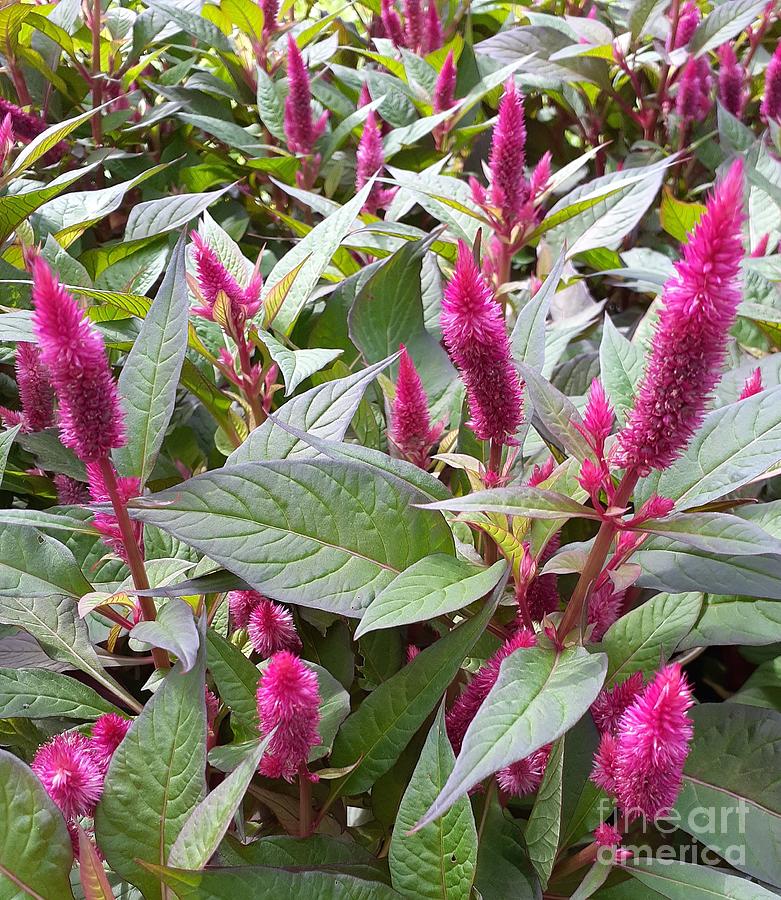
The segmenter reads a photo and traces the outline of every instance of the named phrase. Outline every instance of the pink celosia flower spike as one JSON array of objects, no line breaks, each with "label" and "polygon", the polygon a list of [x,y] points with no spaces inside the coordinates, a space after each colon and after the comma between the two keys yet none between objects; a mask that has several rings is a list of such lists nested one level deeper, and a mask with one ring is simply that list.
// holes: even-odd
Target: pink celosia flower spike
[{"label": "pink celosia flower spike", "polygon": [[[368,114],[364,127],[356,156],[356,190],[360,190],[372,177],[380,172],[384,166],[384,153],[382,143],[382,131],[373,111]],[[372,215],[389,204],[395,193],[394,189],[383,187],[380,183],[374,183],[363,209]]]},{"label": "pink celosia flower spike", "polygon": [[394,0],[381,0],[381,19],[387,36],[397,48],[406,46],[406,42],[402,25],[401,20],[395,6]]},{"label": "pink celosia flower spike", "polygon": [[250,613],[262,600],[266,599],[258,592],[254,590],[238,590],[229,592],[228,596],[229,610],[233,625],[238,628],[246,628],[249,622]]},{"label": "pink celosia flower spike", "polygon": [[0,167],[4,163],[14,146],[15,142],[15,137],[13,129],[13,120],[11,114],[7,113],[0,124]]},{"label": "pink celosia flower spike", "polygon": [[288,90],[284,110],[284,130],[291,151],[305,155],[311,155],[316,141],[323,134],[329,113],[324,113],[317,122],[313,121],[311,105],[311,92],[309,75],[300,50],[293,36],[288,34],[288,58],[287,62]]},{"label": "pink celosia flower spike", "polygon": [[82,505],[87,504],[90,500],[89,492],[86,485],[66,475],[59,474],[54,476],[53,480],[57,493],[58,505]]},{"label": "pink celosia flower spike", "polygon": [[54,405],[54,390],[46,370],[42,364],[40,353],[35,345],[28,343],[18,343],[15,367],[25,429],[32,432],[37,432],[52,426],[55,422]]},{"label": "pink celosia flower spike", "polygon": [[741,233],[743,219],[743,163],[738,159],[716,187],[690,240],[684,247],[682,260],[676,264],[677,274],[664,286],[662,311],[653,340],[650,359],[626,427],[619,433],[615,461],[618,466],[637,468],[640,473],[669,467],[686,446],[703,421],[707,401],[720,376],[729,329],[734,321],[741,294],[739,281],[741,260],[744,254]]},{"label": "pink celosia flower spike", "polygon": [[696,4],[692,0],[688,0],[681,8],[673,43],[673,49],[677,49],[685,46],[690,41],[700,22],[701,18],[700,12]]},{"label": "pink celosia flower spike", "polygon": [[513,796],[524,796],[535,792],[541,785],[550,756],[551,746],[547,745],[519,761],[511,764],[496,773],[497,784],[504,793]]},{"label": "pink celosia flower spike", "polygon": [[[115,516],[107,512],[99,512],[94,515],[92,524],[101,535],[104,543],[124,561],[128,561],[127,551],[119,524]],[[87,463],[87,471],[90,496],[93,502],[104,504],[109,502],[111,498],[105,484],[100,466],[96,463]],[[130,476],[116,478],[118,494],[123,505],[140,495],[141,487],[140,478]],[[143,524],[134,520],[132,525],[138,547],[143,547]]]},{"label": "pink celosia flower spike", "polygon": [[401,0],[405,18],[406,30],[406,41],[408,46],[415,51],[420,51],[423,44],[425,23],[423,10],[421,0]]},{"label": "pink celosia flower spike", "polygon": [[319,711],[320,697],[316,673],[290,651],[281,651],[272,656],[261,675],[257,692],[257,702],[261,734],[268,734],[272,729],[276,729],[259,766],[260,774],[273,778],[283,777],[290,782],[299,772],[304,775],[310,750],[320,742],[318,728],[320,717]]},{"label": "pink celosia flower spike", "polygon": [[733,115],[741,118],[748,96],[745,88],[746,82],[746,72],[738,62],[735,52],[731,43],[726,43],[719,48],[717,52],[719,57],[718,90],[719,99],[723,107]]},{"label": "pink celosia flower spike", "polygon": [[763,117],[767,119],[781,119],[781,42],[779,42],[767,67],[765,73],[764,95],[760,110]]},{"label": "pink celosia flower spike", "polygon": [[[25,112],[18,106],[7,100],[0,98],[0,116],[10,116],[14,134],[23,141],[27,143],[47,129],[48,123],[40,116]],[[68,145],[66,141],[60,141],[44,155],[43,162],[48,165],[58,162],[68,150]]]},{"label": "pink celosia flower spike", "polygon": [[41,353],[41,360],[47,369],[58,400],[61,441],[86,463],[107,457],[112,449],[122,446],[125,442],[124,421],[116,385],[108,365],[103,339],[85,317],[75,301],[61,285],[41,258],[36,258],[32,264],[34,314],[33,322]]},{"label": "pink celosia flower spike", "polygon": [[679,82],[676,98],[676,113],[685,122],[703,121],[711,110],[711,96],[712,78],[709,65],[705,56],[690,58],[685,66]]},{"label": "pink celosia flower spike", "polygon": [[446,57],[435,83],[432,95],[432,104],[435,114],[451,109],[455,102],[455,94],[457,78],[457,71],[453,53],[451,50]]},{"label": "pink celosia flower spike", "polygon": [[642,672],[638,671],[613,688],[603,689],[597,697],[590,709],[593,720],[600,733],[615,733],[621,717],[630,703],[634,701],[643,688],[643,681]]},{"label": "pink celosia flower spike", "polygon": [[426,11],[425,28],[425,32],[423,46],[423,52],[427,54],[439,49],[442,45],[443,41],[442,24],[437,6],[436,0],[428,0]]},{"label": "pink celosia flower spike", "polygon": [[489,163],[491,174],[491,202],[499,211],[507,230],[511,229],[520,221],[524,207],[529,198],[529,185],[524,176],[526,134],[523,98],[511,78],[505,85],[504,93],[499,105],[498,120],[493,131]]},{"label": "pink celosia flower spike", "polygon": [[66,732],[56,736],[38,749],[31,764],[32,770],[39,778],[50,797],[62,812],[65,819],[71,821],[80,816],[91,816],[102,791],[104,773],[92,752],[89,738],[74,732]]},{"label": "pink celosia flower spike", "polygon": [[512,358],[502,312],[466,243],[459,242],[457,260],[453,276],[445,290],[442,306],[441,324],[445,344],[465,383],[471,418],[470,424],[479,439],[496,441],[501,444],[510,444],[523,416],[521,385]]},{"label": "pink celosia flower spike", "polygon": [[279,8],[279,0],[260,0],[260,6],[264,14],[263,29],[263,35],[267,37],[275,32],[279,26],[278,22]]},{"label": "pink celosia flower spike", "polygon": [[95,722],[92,729],[91,748],[101,770],[105,773],[107,770],[112,757],[132,725],[132,721],[114,713],[101,715]]},{"label": "pink celosia flower spike", "polygon": [[299,650],[301,645],[291,613],[284,607],[266,598],[262,598],[250,612],[247,627],[250,642],[254,650],[264,657],[268,657],[281,650]]},{"label": "pink celosia flower spike", "polygon": [[595,841],[598,847],[606,848],[619,847],[622,841],[622,835],[620,831],[608,823],[603,823],[595,829],[594,834]]},{"label": "pink celosia flower spike", "polygon": [[743,400],[760,392],[764,389],[762,381],[762,372],[760,367],[757,367],[752,373],[746,381],[738,399]]},{"label": "pink celosia flower spike", "polygon": [[421,468],[426,468],[429,460],[429,451],[441,435],[443,429],[441,424],[432,426],[429,415],[428,402],[420,377],[406,348],[402,346],[396,390],[391,410],[390,437],[397,448],[408,460]]},{"label": "pink celosia flower spike", "polygon": [[222,293],[227,297],[229,307],[226,311],[230,316],[234,330],[238,332],[246,320],[253,317],[260,307],[260,295],[262,287],[262,279],[259,272],[254,272],[246,288],[242,288],[222,263],[215,252],[195,230],[191,234],[198,289],[205,306],[194,308],[193,313],[213,321],[215,314],[215,305]]}]

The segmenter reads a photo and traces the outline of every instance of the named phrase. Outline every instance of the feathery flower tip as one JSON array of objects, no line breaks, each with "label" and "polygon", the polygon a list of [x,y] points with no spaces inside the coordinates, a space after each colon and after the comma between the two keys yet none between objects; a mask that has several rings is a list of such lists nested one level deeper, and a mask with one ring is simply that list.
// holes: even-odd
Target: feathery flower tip
[{"label": "feathery flower tip", "polygon": [[105,773],[113,755],[131,727],[132,721],[114,713],[109,713],[101,716],[94,722],[92,729],[91,745],[94,755]]},{"label": "feathery flower tip", "polygon": [[234,625],[238,628],[246,628],[248,624],[250,615],[252,611],[258,603],[265,599],[260,593],[254,590],[237,590],[229,592],[228,597],[229,611]]},{"label": "feathery flower tip", "polygon": [[381,20],[385,30],[387,38],[391,40],[395,47],[402,47],[406,46],[406,42],[403,29],[399,15],[395,7],[393,0],[381,0]]},{"label": "feathery flower tip", "polygon": [[102,338],[85,317],[75,301],[61,285],[41,258],[37,257],[32,264],[32,296],[34,307],[33,324],[39,343],[41,361],[47,369],[58,400],[61,437],[64,444],[71,449],[85,462],[91,462],[108,456],[111,450],[125,444],[124,423],[117,388],[110,371]]},{"label": "feathery flower tip", "polygon": [[594,834],[595,841],[598,846],[603,848],[618,847],[622,841],[622,835],[620,831],[608,823],[603,823],[595,829]]},{"label": "feathery flower tip", "polygon": [[719,61],[718,84],[719,100],[726,110],[736,117],[741,116],[748,98],[745,88],[746,76],[745,70],[738,62],[735,52],[731,43],[726,43],[717,50]]},{"label": "feathery flower tip", "polygon": [[38,749],[31,764],[32,770],[39,778],[50,797],[62,812],[66,820],[91,815],[102,792],[103,772],[93,752],[88,737],[74,732],[66,732],[56,736]]},{"label": "feathery flower tip", "polygon": [[443,43],[443,39],[442,24],[437,6],[436,0],[428,0],[426,11],[424,39],[422,49],[424,53],[428,54],[440,48]]},{"label": "feathery flower tip", "polygon": [[781,119],[781,42],[778,43],[765,72],[765,82],[764,95],[760,110],[763,117],[767,119]]},{"label": "feathery flower tip", "polygon": [[615,733],[619,722],[626,709],[636,698],[643,688],[643,681],[642,672],[638,671],[612,688],[603,689],[597,697],[590,709],[593,720],[600,733]]},{"label": "feathery flower tip", "polygon": [[257,692],[257,702],[261,734],[268,734],[272,729],[276,729],[259,766],[260,773],[271,778],[282,778],[291,781],[306,764],[310,750],[319,743],[320,697],[316,673],[290,651],[280,651],[271,657],[261,674]]},{"label": "feathery flower tip", "polygon": [[498,119],[493,132],[489,163],[491,174],[491,202],[498,209],[505,226],[510,229],[520,222],[524,208],[530,197],[530,187],[524,176],[526,131],[523,101],[523,96],[510,78],[505,85],[505,90],[499,105]]},{"label": "feathery flower tip", "polygon": [[540,787],[550,755],[551,747],[549,745],[538,750],[526,757],[499,770],[496,774],[496,781],[503,792],[512,796],[524,796],[534,792]]},{"label": "feathery flower tip", "polygon": [[457,71],[453,54],[451,50],[446,57],[441,69],[436,78],[432,96],[432,104],[434,113],[440,113],[452,108],[455,102],[455,94],[457,78]]},{"label": "feathery flower tip", "polygon": [[283,128],[291,151],[305,155],[312,154],[315,143],[325,129],[327,113],[316,122],[313,118],[311,103],[311,92],[309,74],[298,46],[292,35],[288,35],[288,52],[287,61],[288,93],[285,100]]},{"label": "feathery flower tip", "polygon": [[55,423],[54,402],[54,390],[46,370],[42,363],[40,353],[37,347],[29,343],[18,343],[15,367],[25,429],[35,433],[50,427]]},{"label": "feathery flower tip", "polygon": [[691,0],[687,0],[681,9],[675,34],[674,50],[685,46],[690,41],[700,22],[701,16],[697,5]]},{"label": "feathery flower tip", "polygon": [[417,466],[425,468],[431,447],[441,435],[442,427],[431,425],[428,407],[428,400],[419,375],[415,366],[405,347],[402,345],[396,389],[391,411],[390,437],[401,453]]},{"label": "feathery flower tip", "polygon": [[702,121],[708,114],[711,108],[711,100],[710,95],[712,84],[712,78],[710,69],[707,59],[703,56],[690,58],[685,66],[679,82],[676,98],[676,112],[685,122]]},{"label": "feathery flower tip", "polygon": [[763,390],[762,375],[761,367],[757,367],[747,379],[738,400],[743,400],[760,392]]},{"label": "feathery flower tip", "polygon": [[262,598],[250,611],[247,627],[250,642],[254,650],[264,657],[268,657],[281,650],[296,650],[301,648],[301,642],[296,631],[292,615],[289,611],[282,606],[266,598]]}]

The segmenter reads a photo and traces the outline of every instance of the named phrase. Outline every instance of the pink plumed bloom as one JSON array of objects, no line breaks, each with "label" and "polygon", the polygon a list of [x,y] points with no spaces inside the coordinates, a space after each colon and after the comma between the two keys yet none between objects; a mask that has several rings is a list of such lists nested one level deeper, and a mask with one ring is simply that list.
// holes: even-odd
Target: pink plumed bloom
[{"label": "pink plumed bloom", "polygon": [[[122,533],[116,518],[112,513],[100,512],[94,515],[92,524],[101,535],[104,543],[126,563],[128,558]],[[91,500],[95,503],[108,503],[111,499],[104,482],[100,467],[97,463],[87,463],[87,470],[89,489]],[[117,477],[118,494],[123,505],[140,495],[141,487],[140,479],[133,477]],[[141,547],[143,539],[143,523],[133,521],[132,525],[137,544]]]},{"label": "pink plumed bloom", "polygon": [[[29,142],[48,128],[48,123],[40,116],[25,112],[17,105],[0,97],[0,115],[4,118],[10,116],[14,135],[25,143]],[[48,165],[58,162],[68,150],[68,145],[66,141],[60,141],[43,156],[44,163]]]},{"label": "pink plumed bloom", "polygon": [[592,382],[586,407],[583,414],[583,421],[582,426],[578,426],[592,447],[600,453],[607,437],[611,434],[614,421],[614,411],[599,379],[594,379]]},{"label": "pink plumed bloom", "polygon": [[523,417],[521,384],[512,357],[502,311],[466,244],[460,240],[454,273],[445,290],[442,305],[441,324],[445,346],[458,369],[465,384],[471,419],[470,425],[479,439],[511,444]]},{"label": "pink plumed bloom", "polygon": [[16,141],[13,128],[13,120],[10,113],[6,113],[0,124],[0,165],[1,167],[13,149]]},{"label": "pink plumed bloom", "polygon": [[88,489],[86,485],[66,475],[58,474],[53,477],[53,481],[57,492],[58,505],[84,505],[90,502],[90,497]]},{"label": "pink plumed bloom", "polygon": [[535,792],[541,785],[550,756],[551,748],[549,744],[521,760],[511,764],[500,770],[496,774],[497,783],[502,792],[511,796],[524,796]]},{"label": "pink plumed bloom", "polygon": [[592,782],[609,794],[614,795],[616,788],[616,761],[617,739],[610,731],[604,731],[601,736],[600,743],[596,753],[590,778]]},{"label": "pink plumed bloom", "polygon": [[485,188],[476,177],[469,175],[468,182],[473,202],[479,206],[485,206],[487,203],[487,192]]},{"label": "pink plumed bloom", "polygon": [[781,42],[779,42],[765,71],[765,78],[764,95],[760,109],[761,115],[766,119],[781,120]]},{"label": "pink plumed bloom", "polygon": [[237,628],[246,628],[249,622],[250,614],[257,604],[266,599],[258,592],[254,590],[236,590],[228,593],[228,598],[229,610],[233,625]]},{"label": "pink plumed bloom", "polygon": [[512,637],[508,639],[492,657],[478,670],[462,693],[453,704],[446,716],[446,728],[449,739],[456,754],[460,752],[464,736],[475,715],[497,680],[502,661],[518,649],[527,649],[536,646],[536,636],[533,631],[526,629],[519,629]]},{"label": "pink plumed bloom", "polygon": [[670,514],[673,510],[676,502],[670,498],[666,498],[654,493],[640,508],[635,515],[626,523],[628,526],[635,527],[651,519],[661,519]]},{"label": "pink plumed bloom", "polygon": [[101,716],[95,721],[92,728],[91,745],[92,751],[101,770],[104,774],[108,769],[112,756],[126,735],[132,724],[131,720],[114,713],[109,713]]},{"label": "pink plumed bloom", "polygon": [[718,96],[723,107],[734,116],[741,117],[749,95],[746,90],[746,72],[738,62],[732,43],[726,43],[717,50],[719,60],[718,83]]},{"label": "pink plumed bloom", "polygon": [[[544,617],[556,611],[559,606],[559,594],[557,584],[558,580],[556,574],[551,573],[534,576],[526,591],[526,601],[529,613],[533,621],[541,622]],[[548,542],[540,557],[540,568],[556,553],[560,546],[561,535],[557,532]]]},{"label": "pink plumed bloom", "polygon": [[18,343],[15,366],[18,389],[22,408],[22,416],[25,430],[31,432],[40,431],[56,424],[54,406],[55,394],[48,373],[42,363],[40,352],[35,345],[28,343]]},{"label": "pink plumed bloom", "polygon": [[540,159],[532,171],[529,182],[529,187],[531,198],[537,198],[548,188],[552,175],[552,156],[550,151],[546,151]]},{"label": "pink plumed bloom", "polygon": [[692,0],[688,0],[681,8],[673,43],[673,49],[677,49],[683,47],[689,43],[701,20],[701,15],[698,7]]},{"label": "pink plumed bloom", "polygon": [[85,317],[76,302],[58,281],[44,261],[39,257],[32,262],[32,295],[34,306],[33,323],[41,354],[41,360],[48,372],[58,400],[61,441],[87,463],[107,457],[112,449],[122,446],[125,442],[124,420],[117,389],[108,365],[103,339]]},{"label": "pink plumed bloom", "polygon": [[703,56],[690,58],[684,68],[679,81],[676,97],[676,113],[684,123],[693,122],[700,122],[706,118],[712,107],[711,95],[712,79],[710,68],[707,59]]},{"label": "pink plumed bloom", "polygon": [[266,598],[262,598],[250,611],[247,627],[249,639],[253,649],[266,659],[281,650],[299,650],[301,646],[292,615],[286,608]]},{"label": "pink plumed bloom", "polygon": [[608,823],[603,823],[594,830],[594,839],[598,847],[605,848],[612,848],[619,847],[622,841],[622,834],[618,829]]},{"label": "pink plumed bloom", "polygon": [[590,708],[591,714],[595,724],[600,733],[606,733],[615,734],[622,715],[643,689],[643,681],[642,672],[638,671],[612,688],[606,688],[602,690]]},{"label": "pink plumed bloom", "polygon": [[278,20],[279,10],[279,0],[260,0],[260,6],[263,12],[264,17],[263,26],[263,35],[267,37],[277,31],[279,26]]},{"label": "pink plumed bloom", "polygon": [[588,601],[588,624],[593,625],[591,640],[600,641],[608,629],[619,617],[625,596],[625,591],[616,591],[612,581],[608,578],[595,588]]},{"label": "pink plumed bloom", "polygon": [[[258,271],[254,272],[246,288],[242,288],[222,263],[216,253],[194,230],[191,234],[198,292],[204,305],[193,309],[194,313],[210,320],[229,318],[233,331],[239,331],[243,326],[245,321],[256,314],[261,305],[260,296],[262,285],[262,279]],[[222,295],[227,300],[227,308],[223,310],[215,309]]]},{"label": "pink plumed bloom", "polygon": [[423,44],[425,24],[425,19],[421,0],[402,0],[402,6],[404,14],[406,27],[405,34],[407,46],[416,51],[420,50]]},{"label": "pink plumed bloom", "polygon": [[385,30],[388,39],[397,47],[402,47],[406,46],[406,42],[400,17],[395,6],[394,0],[381,0],[381,20]]},{"label": "pink plumed bloom", "polygon": [[[384,153],[382,143],[382,131],[373,111],[368,114],[365,122],[356,157],[356,191],[360,190],[375,175],[381,172],[384,166]],[[375,214],[378,210],[386,207],[393,198],[396,190],[383,187],[381,183],[375,183],[372,188],[363,208],[366,213]]]},{"label": "pink plumed bloom", "polygon": [[637,469],[641,474],[669,467],[685,448],[702,423],[710,394],[720,378],[728,337],[741,298],[740,267],[744,253],[741,232],[743,220],[743,163],[737,160],[706,202],[706,210],[683,251],[683,259],[676,264],[676,275],[665,283],[661,315],[653,339],[651,354],[636,400],[625,427],[618,435],[614,460],[621,467]]},{"label": "pink plumed bloom", "polygon": [[455,96],[457,77],[457,70],[453,53],[451,50],[446,57],[437,77],[432,94],[432,106],[435,113],[440,113],[452,108],[455,102]]},{"label": "pink plumed bloom", "polygon": [[37,775],[50,797],[62,812],[66,820],[73,820],[81,816],[91,816],[102,791],[104,773],[92,751],[90,740],[83,735],[73,732],[66,732],[56,736],[38,749],[31,764],[32,771]]},{"label": "pink plumed bloom", "polygon": [[652,819],[666,815],[674,804],[680,790],[683,770],[693,733],[693,726],[687,713],[694,702],[691,688],[679,665],[672,664],[663,668],[649,684],[641,695],[630,704],[619,721],[615,747],[612,756],[612,772],[618,804],[624,813],[631,816],[640,814]]},{"label": "pink plumed bloom", "polygon": [[357,103],[357,110],[369,104],[372,100],[369,88],[367,82],[363,82],[361,86]]},{"label": "pink plumed bloom", "polygon": [[428,0],[426,11],[425,22],[424,36],[422,48],[423,53],[428,54],[442,47],[443,43],[443,35],[442,24],[436,0]]},{"label": "pink plumed bloom", "polygon": [[283,778],[290,782],[298,773],[305,774],[309,753],[320,741],[318,729],[320,718],[319,708],[320,698],[317,674],[290,651],[280,651],[271,657],[261,675],[257,692],[257,703],[261,734],[268,734],[272,729],[276,729],[259,766],[260,774],[273,778]]},{"label": "pink plumed bloom", "polygon": [[586,458],[581,465],[577,480],[580,485],[590,496],[596,500],[605,484],[605,473],[604,469],[590,458]]},{"label": "pink plumed bloom", "polygon": [[315,122],[313,118],[311,103],[311,94],[309,74],[298,46],[292,35],[288,35],[288,53],[287,60],[288,94],[285,101],[284,112],[284,129],[290,151],[304,155],[311,155],[317,140],[324,132],[328,117],[327,111]]},{"label": "pink plumed bloom", "polygon": [[443,431],[443,426],[439,424],[432,425],[429,414],[428,400],[419,375],[415,366],[405,347],[402,345],[395,396],[391,408],[389,436],[400,453],[411,462],[421,468],[427,468],[431,448],[437,442]]},{"label": "pink plumed bloom", "polygon": [[554,456],[550,456],[541,464],[534,466],[531,473],[526,482],[527,486],[534,487],[538,486],[547,480],[552,474],[556,464]]},{"label": "pink plumed bloom", "polygon": [[13,410],[0,406],[0,418],[3,424],[7,428],[12,428],[18,425],[24,426],[24,417],[22,412]]},{"label": "pink plumed bloom", "polygon": [[761,368],[757,367],[752,373],[746,381],[738,399],[743,400],[760,392],[763,390],[762,375]]},{"label": "pink plumed bloom", "polygon": [[530,187],[524,176],[526,129],[522,94],[511,79],[506,82],[503,95],[499,104],[498,119],[493,131],[489,163],[491,174],[491,203],[498,210],[505,228],[508,232],[523,220],[530,195]]},{"label": "pink plumed bloom", "polygon": [[406,652],[406,660],[408,664],[419,655],[421,651],[417,645],[411,643],[407,645]]}]

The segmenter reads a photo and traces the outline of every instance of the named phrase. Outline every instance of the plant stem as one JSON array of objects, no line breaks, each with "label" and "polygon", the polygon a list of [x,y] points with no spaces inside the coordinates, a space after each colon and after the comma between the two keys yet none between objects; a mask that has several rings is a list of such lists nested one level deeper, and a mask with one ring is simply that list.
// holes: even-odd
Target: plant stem
[{"label": "plant stem", "polygon": [[[602,570],[617,529],[615,522],[607,517],[602,523],[558,629],[558,637],[563,640],[570,631],[580,624],[585,606],[593,583]],[[628,469],[618,487],[612,506],[621,507],[626,505],[639,478],[638,470]]]},{"label": "plant stem", "polygon": [[550,879],[559,879],[580,869],[592,863],[596,860],[598,851],[598,845],[594,841],[574,855],[568,858],[555,868]]},{"label": "plant stem", "polygon": [[[490,445],[488,470],[496,475],[500,474],[503,445],[494,439],[492,439]],[[486,564],[491,565],[498,560],[498,547],[494,540],[486,535],[486,539],[484,556]]]},{"label": "plant stem", "polygon": [[308,837],[311,833],[312,829],[311,804],[311,784],[309,780],[306,767],[302,765],[299,771],[298,779],[299,785],[299,836],[302,838]]},{"label": "plant stem", "polygon": [[[110,498],[121,533],[129,567],[136,590],[146,590],[150,587],[142,554],[135,536],[132,524],[125,505],[120,496],[113,466],[109,458],[105,456],[100,459],[98,463],[103,481]],[[156,610],[153,598],[140,595],[139,602],[144,620],[152,621],[156,620]],[[166,669],[170,667],[167,654],[162,648],[152,648],[152,655],[157,669]]]}]

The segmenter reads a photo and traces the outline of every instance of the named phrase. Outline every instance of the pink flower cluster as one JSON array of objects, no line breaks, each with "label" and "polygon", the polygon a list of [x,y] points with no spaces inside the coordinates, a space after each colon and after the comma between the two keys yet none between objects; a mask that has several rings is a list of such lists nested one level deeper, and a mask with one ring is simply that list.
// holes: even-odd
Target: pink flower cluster
[{"label": "pink flower cluster", "polygon": [[284,131],[291,151],[306,156],[312,156],[316,141],[324,132],[329,115],[327,111],[322,114],[317,121],[314,120],[311,105],[312,100],[309,74],[301,53],[293,36],[288,34],[287,59],[288,94],[285,101],[284,114]]},{"label": "pink flower cluster", "polygon": [[444,427],[442,423],[431,424],[428,406],[428,400],[419,375],[412,360],[404,346],[402,345],[396,391],[391,410],[391,420],[389,435],[393,443],[403,456],[415,465],[424,469],[428,468],[430,451],[441,435]]},{"label": "pink flower cluster", "polygon": [[[45,131],[49,126],[43,118],[32,113],[25,112],[20,107],[4,98],[0,98],[0,114],[3,118],[10,117],[10,127],[16,137],[27,143]],[[68,144],[64,140],[59,142],[43,156],[43,161],[47,164],[53,164],[59,161],[68,151]]]},{"label": "pink flower cluster", "polygon": [[17,346],[15,368],[21,411],[17,412],[0,407],[0,416],[8,428],[20,423],[24,432],[37,432],[53,426],[56,420],[54,404],[55,398],[54,390],[38,349],[34,344],[21,342]]},{"label": "pink flower cluster", "polygon": [[[105,544],[124,561],[128,560],[127,553],[120,527],[115,516],[107,512],[99,512],[94,515],[92,524],[102,536]],[[108,503],[111,499],[103,478],[99,465],[95,463],[87,463],[87,470],[90,498],[95,503]],[[116,482],[121,503],[125,506],[128,501],[139,496],[141,491],[141,483],[139,478],[133,477],[119,477]],[[143,524],[133,520],[132,525],[138,547],[143,547]]]},{"label": "pink flower cluster", "polygon": [[193,258],[195,263],[197,276],[197,290],[202,306],[192,308],[193,313],[207,319],[219,321],[226,327],[226,331],[233,336],[242,330],[246,321],[257,313],[261,305],[260,297],[262,286],[262,278],[256,268],[246,288],[242,288],[235,279],[227,270],[215,252],[196,231],[192,231],[191,236],[193,244]]},{"label": "pink flower cluster", "polygon": [[427,0],[425,11],[420,0],[403,0],[404,25],[396,8],[394,0],[381,0],[381,20],[385,35],[397,47],[403,47],[421,54],[428,54],[441,47],[443,40],[443,28],[436,0]]},{"label": "pink flower cluster", "polygon": [[297,650],[301,648],[301,642],[296,630],[292,615],[285,607],[270,600],[254,590],[231,591],[228,595],[229,608],[233,624],[237,627],[246,628],[252,648],[266,659],[281,650]]},{"label": "pink flower cluster", "polygon": [[[365,122],[356,157],[356,190],[360,190],[373,176],[382,174],[385,161],[382,143],[382,131],[374,111],[370,111]],[[375,183],[372,188],[363,208],[365,212],[374,215],[378,210],[386,208],[394,197],[396,192],[395,188],[386,188],[380,183]]]}]

